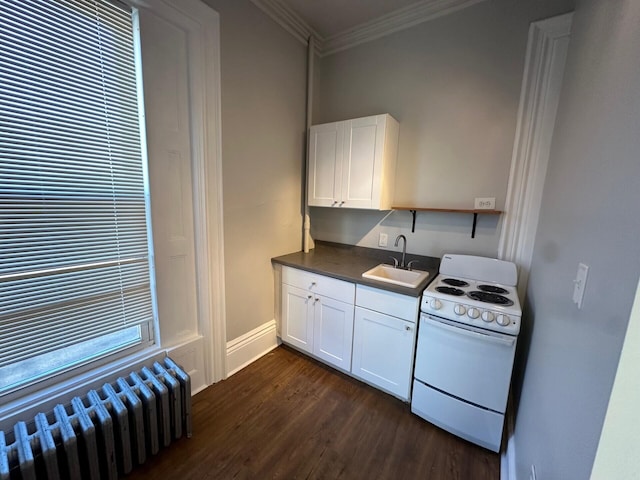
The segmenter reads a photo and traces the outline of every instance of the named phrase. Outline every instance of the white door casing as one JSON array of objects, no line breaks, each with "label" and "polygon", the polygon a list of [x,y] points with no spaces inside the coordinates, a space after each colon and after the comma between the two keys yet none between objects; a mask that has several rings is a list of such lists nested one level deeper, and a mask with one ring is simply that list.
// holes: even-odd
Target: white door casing
[{"label": "white door casing", "polygon": [[[518,294],[522,304],[525,298],[550,150],[571,29],[573,14],[571,13],[532,23],[530,26],[516,132],[510,172],[504,218],[497,258],[514,262],[518,267]],[[507,433],[507,446],[501,460],[501,478],[515,478],[515,450],[513,437],[514,419],[509,413],[511,408],[507,407],[506,429]]]},{"label": "white door casing", "polygon": [[543,190],[568,47],[573,13],[570,13],[530,24],[523,82],[521,93],[517,126],[509,179],[504,221],[499,243],[498,258],[517,263],[519,270],[518,292],[520,299],[524,300],[533,251]]},{"label": "white door casing", "polygon": [[204,337],[204,352],[195,358],[201,358],[206,384],[213,383],[226,377],[226,345],[224,297],[220,107],[219,17],[217,13],[198,0],[183,0],[175,3],[163,0],[131,0],[131,4],[139,9],[148,140],[149,173],[151,189],[151,202],[161,347],[168,347]]}]

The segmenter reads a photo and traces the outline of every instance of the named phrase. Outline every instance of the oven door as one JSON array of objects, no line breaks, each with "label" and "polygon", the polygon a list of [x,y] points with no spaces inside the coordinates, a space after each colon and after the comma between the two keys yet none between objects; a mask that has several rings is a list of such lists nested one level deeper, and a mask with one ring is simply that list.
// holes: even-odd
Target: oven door
[{"label": "oven door", "polygon": [[420,318],[415,365],[415,378],[426,385],[470,403],[501,413],[505,412],[512,371],[516,342],[516,337],[467,326],[423,313]]}]

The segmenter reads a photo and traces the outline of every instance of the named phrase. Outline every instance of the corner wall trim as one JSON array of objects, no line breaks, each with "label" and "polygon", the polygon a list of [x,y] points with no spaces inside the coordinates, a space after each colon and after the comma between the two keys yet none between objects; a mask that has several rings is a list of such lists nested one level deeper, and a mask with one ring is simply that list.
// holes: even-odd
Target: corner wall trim
[{"label": "corner wall trim", "polygon": [[533,251],[542,197],[562,82],[572,23],[572,13],[532,23],[530,27],[518,116],[507,194],[504,220],[498,251],[498,258],[514,262],[519,266],[518,291],[520,299],[524,300]]},{"label": "corner wall trim", "polygon": [[278,346],[276,332],[276,320],[274,319],[256,328],[237,338],[227,342],[227,377],[231,376]]}]

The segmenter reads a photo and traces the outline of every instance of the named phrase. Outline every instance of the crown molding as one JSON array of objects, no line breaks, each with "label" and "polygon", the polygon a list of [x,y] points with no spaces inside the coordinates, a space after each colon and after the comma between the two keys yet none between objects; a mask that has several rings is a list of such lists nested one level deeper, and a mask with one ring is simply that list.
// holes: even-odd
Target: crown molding
[{"label": "crown molding", "polygon": [[371,21],[359,25],[340,33],[324,38],[316,31],[285,3],[280,0],[251,0],[251,2],[259,8],[302,43],[307,45],[309,37],[314,37],[316,52],[322,57],[353,47],[414,26],[468,7],[486,0],[425,0],[417,2]]},{"label": "crown molding", "polygon": [[329,55],[382,37],[390,34],[431,20],[471,6],[485,0],[428,0],[415,3],[378,18],[372,21],[361,24],[351,29],[323,39],[321,51],[321,56]]},{"label": "crown molding", "polygon": [[309,37],[313,36],[317,40],[316,45],[321,44],[321,36],[306,22],[294,11],[286,4],[278,0],[251,0],[251,2],[269,16],[302,43],[307,45]]}]

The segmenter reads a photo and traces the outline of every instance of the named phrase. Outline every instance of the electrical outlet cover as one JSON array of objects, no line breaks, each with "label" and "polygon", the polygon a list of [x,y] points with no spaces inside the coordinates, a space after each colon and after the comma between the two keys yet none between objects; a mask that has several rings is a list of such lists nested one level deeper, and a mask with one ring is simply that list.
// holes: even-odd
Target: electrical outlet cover
[{"label": "electrical outlet cover", "polygon": [[380,233],[379,236],[379,244],[377,244],[381,247],[386,247],[388,244],[388,235],[385,233]]},{"label": "electrical outlet cover", "polygon": [[474,208],[477,209],[481,209],[494,210],[495,208],[495,197],[479,197],[475,198]]}]

